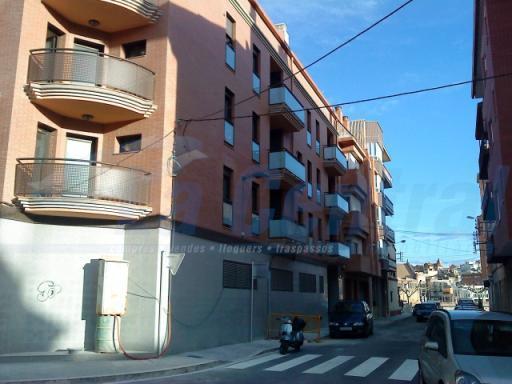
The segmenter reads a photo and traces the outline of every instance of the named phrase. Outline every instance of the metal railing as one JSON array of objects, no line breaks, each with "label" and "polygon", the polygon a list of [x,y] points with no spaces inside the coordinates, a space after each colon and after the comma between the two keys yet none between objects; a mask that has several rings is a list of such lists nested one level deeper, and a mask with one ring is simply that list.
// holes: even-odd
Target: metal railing
[{"label": "metal railing", "polygon": [[305,173],[305,166],[294,156],[286,150],[280,150],[282,151],[270,152],[269,155],[269,170],[282,170],[284,169],[288,171],[303,182],[307,181],[306,180]]},{"label": "metal railing", "polygon": [[384,231],[385,237],[393,242],[395,241],[395,233],[389,226],[385,225],[384,226]]},{"label": "metal railing", "polygon": [[129,203],[135,205],[148,206],[150,202],[150,195],[151,173],[135,169],[98,162],[60,158],[19,158],[16,166],[15,187],[15,195],[27,197],[70,198],[86,198]]},{"label": "metal railing", "polygon": [[329,242],[328,245],[328,255],[331,256],[335,256],[349,259],[350,257],[350,248],[345,244],[338,242]]},{"label": "metal railing", "polygon": [[348,162],[345,156],[338,146],[334,145],[335,146],[327,146],[323,148],[323,156],[326,161],[333,160],[337,161],[340,165],[346,169],[348,168]]},{"label": "metal railing", "polygon": [[147,68],[130,61],[99,52],[97,53],[83,50],[69,49],[38,49],[30,51],[30,56],[27,82],[66,83],[76,83],[96,86],[124,92],[149,100],[154,98],[154,88],[155,74]]},{"label": "metal railing", "polygon": [[307,234],[307,230],[304,226],[300,225],[289,219],[281,218],[283,219],[274,219],[269,221],[269,238],[284,238],[296,241],[303,242],[306,240]]},{"label": "metal railing", "polygon": [[326,193],[324,199],[324,204],[326,208],[337,208],[347,213],[349,210],[349,204],[347,200],[342,196],[340,194],[334,193]]},{"label": "metal railing", "polygon": [[301,122],[303,125],[305,122],[305,112],[302,105],[300,103],[290,90],[285,86],[271,88],[269,92],[269,104],[272,105],[281,104],[285,104],[288,108]]}]

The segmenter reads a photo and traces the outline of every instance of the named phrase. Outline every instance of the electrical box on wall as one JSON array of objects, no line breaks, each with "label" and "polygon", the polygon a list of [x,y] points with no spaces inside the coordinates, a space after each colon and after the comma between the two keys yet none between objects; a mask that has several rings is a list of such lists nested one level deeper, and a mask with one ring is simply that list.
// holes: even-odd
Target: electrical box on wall
[{"label": "electrical box on wall", "polygon": [[97,299],[96,311],[97,315],[124,315],[126,308],[126,304],[128,280],[128,269],[129,263],[125,261],[117,261],[100,259],[99,262]]}]

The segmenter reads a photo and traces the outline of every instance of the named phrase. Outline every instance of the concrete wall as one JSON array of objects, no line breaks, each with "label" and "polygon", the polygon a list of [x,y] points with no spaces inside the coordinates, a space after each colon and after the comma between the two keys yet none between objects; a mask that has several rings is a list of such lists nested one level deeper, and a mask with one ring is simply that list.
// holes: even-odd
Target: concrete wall
[{"label": "concrete wall", "polygon": [[75,349],[90,349],[94,347],[96,288],[97,276],[95,260],[101,258],[122,259],[124,235],[123,231],[116,229],[33,224],[0,218],[0,310],[0,353],[51,351],[70,348]]}]

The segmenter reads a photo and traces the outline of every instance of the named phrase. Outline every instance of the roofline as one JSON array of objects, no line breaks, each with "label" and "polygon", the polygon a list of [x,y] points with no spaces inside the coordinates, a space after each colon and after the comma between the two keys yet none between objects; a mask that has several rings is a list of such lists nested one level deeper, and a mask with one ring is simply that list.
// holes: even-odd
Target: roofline
[{"label": "roofline", "polygon": [[476,84],[474,81],[477,76],[478,58],[476,57],[479,51],[479,44],[479,38],[481,30],[481,26],[480,9],[483,5],[482,0],[474,0],[474,20],[473,43],[473,58],[472,77],[473,81],[472,83],[471,92],[472,98],[476,98]]},{"label": "roofline", "polygon": [[248,0],[269,30],[277,40],[283,49],[297,67],[297,69],[302,75],[306,81],[312,88],[315,93],[324,104],[324,106],[330,106],[323,109],[328,110],[334,119],[343,126],[343,123],[330,104],[309,74],[293,51],[292,51],[287,43],[282,39],[270,18],[258,3],[258,0]]}]

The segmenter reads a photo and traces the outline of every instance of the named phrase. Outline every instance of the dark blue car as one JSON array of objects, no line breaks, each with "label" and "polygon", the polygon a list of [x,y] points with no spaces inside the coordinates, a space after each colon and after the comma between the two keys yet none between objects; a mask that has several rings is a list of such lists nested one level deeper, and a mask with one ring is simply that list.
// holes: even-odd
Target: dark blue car
[{"label": "dark blue car", "polygon": [[417,322],[424,321],[428,320],[428,319],[432,313],[434,311],[440,308],[440,306],[436,303],[435,302],[431,303],[430,302],[428,303],[424,303],[416,304],[413,310],[413,316],[415,316]]},{"label": "dark blue car", "polygon": [[365,301],[359,300],[347,301],[339,301],[329,314],[329,334],[332,338],[350,334],[367,337],[373,333],[373,315],[368,305]]}]

